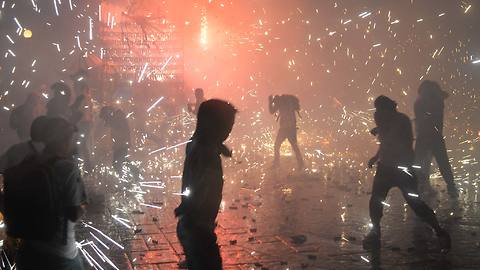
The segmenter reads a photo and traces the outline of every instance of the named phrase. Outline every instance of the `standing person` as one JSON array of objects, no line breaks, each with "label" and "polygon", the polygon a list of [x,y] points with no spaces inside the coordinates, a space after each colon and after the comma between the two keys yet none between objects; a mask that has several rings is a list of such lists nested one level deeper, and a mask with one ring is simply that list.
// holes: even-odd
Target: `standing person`
[{"label": "standing person", "polygon": [[62,117],[66,119],[70,119],[71,115],[69,104],[70,104],[71,90],[69,86],[61,82],[57,82],[52,85],[51,88],[53,95],[52,99],[49,100],[47,104],[47,116],[54,117]]},{"label": "standing person", "polygon": [[370,216],[373,227],[363,242],[363,247],[367,249],[380,247],[381,232],[380,227],[380,223],[383,212],[383,203],[390,189],[397,186],[401,191],[403,196],[416,215],[433,228],[439,238],[441,249],[446,252],[450,249],[451,243],[449,234],[443,229],[439,225],[435,214],[418,195],[417,179],[412,168],[414,159],[413,142],[413,133],[410,119],[404,114],[397,111],[397,106],[396,102],[385,96],[379,96],[374,103],[376,110],[374,117],[377,127],[371,132],[378,135],[380,145],[377,154],[369,160],[368,165],[371,169],[376,162],[377,164],[377,169],[375,174],[369,206]]},{"label": "standing person", "polygon": [[10,117],[10,127],[15,130],[19,138],[23,141],[28,139],[31,125],[34,119],[42,114],[42,105],[40,96],[36,93],[30,93],[27,98],[24,104],[12,110]]},{"label": "standing person", "polygon": [[[74,126],[62,118],[53,118],[48,121],[47,126],[46,146],[44,152],[40,158],[29,161],[7,171],[5,182],[5,215],[8,233],[22,238],[16,261],[18,270],[43,269],[70,270],[79,270],[83,268],[75,237],[75,224],[85,212],[86,201],[86,194],[79,170],[72,158],[74,148]],[[32,172],[38,177],[32,179]],[[47,186],[39,186],[39,183],[44,184],[48,183]],[[44,205],[50,209],[40,208]],[[25,169],[32,169],[31,173]],[[24,192],[16,192],[20,190]],[[30,218],[29,222],[25,223]]]},{"label": "standing person", "polygon": [[205,101],[204,90],[201,88],[196,88],[194,92],[196,101],[195,103],[189,103],[187,104],[187,108],[189,112],[196,115],[198,112],[200,104],[204,102]]},{"label": "standing person", "polygon": [[86,85],[85,87],[70,108],[71,112],[71,116],[70,121],[77,127],[79,131],[79,135],[78,140],[80,142],[79,149],[79,154],[83,157],[85,164],[85,168],[88,172],[92,167],[91,160],[90,148],[93,119],[93,103],[90,95],[90,91]]},{"label": "standing person", "polygon": [[182,181],[182,202],[175,210],[175,215],[179,218],[177,226],[177,235],[185,252],[188,269],[193,270],[216,270],[223,268],[216,235],[214,231],[216,226],[216,219],[222,198],[223,182],[224,184],[221,159],[220,155],[231,157],[232,153],[223,143],[228,137],[233,127],[236,110],[230,103],[220,100],[213,99],[203,102],[199,108],[196,129],[190,143],[187,144]]},{"label": "standing person", "polygon": [[101,109],[100,114],[100,118],[104,120],[106,126],[110,128],[110,130],[112,141],[112,152],[113,166],[115,170],[118,174],[121,174],[124,165],[130,168],[131,172],[134,176],[138,177],[139,173],[137,168],[130,164],[130,162],[127,157],[131,143],[130,131],[130,127],[128,121],[124,112],[120,109],[116,109],[110,106],[106,106]]},{"label": "standing person", "polygon": [[449,94],[442,90],[440,86],[437,82],[426,80],[421,83],[418,92],[418,96],[414,105],[416,134],[415,155],[417,164],[421,166],[420,175],[420,186],[428,190],[432,189],[429,183],[431,162],[434,156],[441,174],[446,184],[449,195],[454,198],[458,197],[458,192],[454,181],[454,177],[449,160],[443,135],[444,117],[444,102]]},{"label": "standing person", "polygon": [[279,166],[280,150],[281,145],[285,139],[288,139],[295,154],[297,161],[297,165],[300,170],[304,165],[303,159],[297,141],[297,127],[296,112],[299,116],[300,106],[299,101],[297,97],[290,95],[277,95],[273,96],[269,96],[269,110],[272,115],[278,113],[277,120],[281,124],[275,140],[274,151],[274,162],[273,166],[275,167]]},{"label": "standing person", "polygon": [[[45,116],[39,116],[32,122],[30,134],[31,139],[27,141],[11,146],[0,158],[0,180],[1,180],[0,187],[0,211],[4,214],[4,208],[3,179],[3,174],[10,168],[17,166],[24,160],[32,158],[41,155],[45,147],[44,143],[46,139],[48,118]],[[14,261],[18,247],[18,239],[11,237],[6,237],[3,248],[10,260]]]}]

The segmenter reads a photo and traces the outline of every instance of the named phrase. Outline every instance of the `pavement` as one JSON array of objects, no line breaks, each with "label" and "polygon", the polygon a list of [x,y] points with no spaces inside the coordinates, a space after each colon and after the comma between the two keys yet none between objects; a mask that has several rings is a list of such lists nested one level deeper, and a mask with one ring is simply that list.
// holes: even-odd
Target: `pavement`
[{"label": "pavement", "polygon": [[[281,167],[272,169],[267,166],[252,166],[251,159],[248,164],[234,161],[225,161],[225,185],[222,205],[218,220],[217,234],[223,260],[224,269],[454,269],[480,269],[480,215],[478,193],[478,174],[471,173],[456,182],[462,185],[460,197],[457,201],[448,197],[444,183],[437,173],[433,175],[432,184],[437,193],[424,198],[435,211],[441,224],[451,233],[453,244],[451,253],[441,254],[435,234],[407,207],[398,189],[392,190],[387,200],[382,223],[382,248],[376,252],[365,251],[362,247],[362,238],[369,230],[368,203],[373,171],[356,169],[344,163],[309,164],[306,171],[295,172],[293,157],[284,157]],[[181,158],[174,163],[163,164],[170,169],[156,176],[157,165],[149,164],[150,173],[148,180],[153,181],[150,187],[144,185],[141,191],[97,176],[88,178],[91,206],[85,220],[119,244],[121,248],[91,229],[83,227],[79,229],[78,240],[87,239],[93,241],[90,232],[101,238],[109,250],[97,243],[115,266],[97,259],[102,269],[178,269],[178,263],[185,258],[175,234],[176,222],[172,211],[179,204],[180,196],[173,194],[180,189]],[[95,251],[86,245],[85,249],[94,257]],[[155,179],[163,183],[160,187],[153,183]]]}]

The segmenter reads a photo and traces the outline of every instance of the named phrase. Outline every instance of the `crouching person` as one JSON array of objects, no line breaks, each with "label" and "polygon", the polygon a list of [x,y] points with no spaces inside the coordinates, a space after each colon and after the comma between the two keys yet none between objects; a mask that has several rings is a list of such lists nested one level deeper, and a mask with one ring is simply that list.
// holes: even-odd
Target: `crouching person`
[{"label": "crouching person", "polygon": [[5,221],[8,235],[22,240],[16,259],[17,270],[42,269],[73,270],[83,269],[82,263],[76,243],[74,225],[85,212],[86,194],[79,170],[72,158],[74,149],[74,138],[75,128],[66,120],[62,118],[53,118],[48,120],[47,127],[48,135],[45,142],[45,149],[42,155],[24,160],[18,165],[7,170],[5,174]]}]

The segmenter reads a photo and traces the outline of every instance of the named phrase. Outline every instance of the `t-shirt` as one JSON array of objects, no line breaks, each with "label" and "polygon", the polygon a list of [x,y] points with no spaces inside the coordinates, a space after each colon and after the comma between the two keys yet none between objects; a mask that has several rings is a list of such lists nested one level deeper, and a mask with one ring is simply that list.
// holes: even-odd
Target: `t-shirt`
[{"label": "t-shirt", "polygon": [[[83,181],[79,170],[76,164],[71,160],[63,159],[54,163],[53,168],[53,181],[58,189],[57,190],[63,205],[65,208],[71,206],[79,206],[87,202],[87,198]],[[65,258],[72,259],[76,257],[78,253],[75,237],[75,223],[65,218],[65,216],[61,216],[59,229],[52,240],[46,241],[39,241],[25,240],[24,244],[32,248],[58,256]],[[64,241],[65,234],[64,228],[66,220],[66,245]]]},{"label": "t-shirt", "polygon": [[412,126],[409,118],[405,114],[396,112],[389,123],[388,128],[379,128],[379,139],[380,143],[379,156],[379,162],[384,165],[396,167],[401,166],[409,166],[413,165],[414,156],[413,145],[413,135]]},{"label": "t-shirt", "polygon": [[214,145],[201,143],[194,139],[187,146],[182,181],[182,193],[188,189],[190,192],[188,196],[182,196],[182,201],[180,205],[176,210],[177,215],[179,215],[198,226],[211,230],[215,229],[215,222],[219,209],[222,198],[223,182],[223,173],[219,148]]},{"label": "t-shirt", "polygon": [[37,143],[32,141],[23,142],[12,146],[0,157],[0,173],[3,174],[7,169],[17,165],[21,163],[25,159],[28,157],[31,157],[42,152],[44,148],[44,143]]}]

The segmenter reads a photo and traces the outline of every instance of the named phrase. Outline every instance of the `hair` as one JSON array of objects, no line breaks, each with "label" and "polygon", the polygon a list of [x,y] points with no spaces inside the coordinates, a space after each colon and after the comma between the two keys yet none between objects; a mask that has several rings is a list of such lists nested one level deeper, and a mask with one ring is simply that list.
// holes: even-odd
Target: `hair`
[{"label": "hair", "polygon": [[113,112],[115,111],[113,107],[111,106],[104,106],[100,111],[100,115],[99,115],[101,119],[105,120],[112,116]]},{"label": "hair", "polygon": [[30,134],[32,141],[39,142],[45,142],[46,140],[47,131],[47,127],[49,119],[47,116],[40,116],[33,120],[30,130]]},{"label": "hair", "polygon": [[432,98],[439,98],[437,97],[443,98],[443,99],[448,97],[448,93],[442,90],[440,85],[437,82],[429,80],[424,80],[420,85],[418,90],[418,94],[421,96]]},{"label": "hair", "polygon": [[[64,98],[69,100],[71,96],[71,91],[70,87],[66,84],[62,82],[56,82],[50,87],[53,92],[54,92],[55,96],[64,96],[66,97]],[[63,92],[64,94],[61,93]]]},{"label": "hair", "polygon": [[378,97],[377,97],[374,102],[374,106],[377,110],[386,111],[395,111],[397,107],[397,103],[393,100],[387,97],[387,96],[382,95]]},{"label": "hair", "polygon": [[76,128],[69,122],[65,119],[61,117],[54,117],[50,118],[46,126],[47,131],[46,132],[44,141],[46,146],[46,151],[53,154],[58,154],[59,150],[62,150],[66,143],[68,143],[76,131]]},{"label": "hair", "polygon": [[233,105],[226,101],[215,99],[211,99],[201,103],[197,116],[197,123],[195,133],[193,135],[201,140],[205,140],[214,141],[219,139],[219,137],[231,126],[229,126],[234,120],[237,110]]},{"label": "hair", "polygon": [[201,88],[196,88],[194,92],[195,96],[203,96],[204,94],[204,90]]}]

